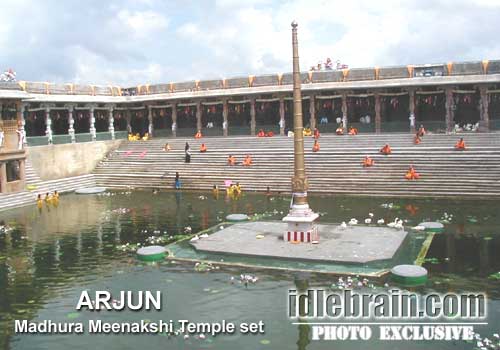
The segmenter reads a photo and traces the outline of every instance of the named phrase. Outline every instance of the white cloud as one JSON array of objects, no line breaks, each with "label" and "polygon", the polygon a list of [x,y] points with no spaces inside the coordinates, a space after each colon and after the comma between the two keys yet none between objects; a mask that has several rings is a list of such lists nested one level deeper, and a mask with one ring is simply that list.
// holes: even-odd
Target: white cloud
[{"label": "white cloud", "polygon": [[[498,59],[500,55],[500,42],[496,39],[500,28],[500,0],[387,0],[383,1],[363,0],[291,0],[286,2],[265,0],[213,0],[209,2],[168,2],[153,0],[109,0],[107,7],[100,6],[103,0],[88,0],[84,3],[56,2],[51,6],[43,6],[32,0],[1,0],[0,13],[7,13],[0,23],[0,69],[11,66],[16,69],[21,79],[70,81],[77,79],[83,82],[129,84],[176,81],[286,72],[291,70],[291,20],[296,19],[299,24],[299,44],[301,68],[305,70],[328,57],[341,60],[353,67],[381,66],[483,59]],[[32,18],[21,25],[18,18]]]},{"label": "white cloud", "polygon": [[128,10],[120,10],[118,13],[118,20],[129,28],[135,36],[140,38],[148,36],[167,27],[169,22],[168,19],[161,14],[152,11],[132,12]]}]

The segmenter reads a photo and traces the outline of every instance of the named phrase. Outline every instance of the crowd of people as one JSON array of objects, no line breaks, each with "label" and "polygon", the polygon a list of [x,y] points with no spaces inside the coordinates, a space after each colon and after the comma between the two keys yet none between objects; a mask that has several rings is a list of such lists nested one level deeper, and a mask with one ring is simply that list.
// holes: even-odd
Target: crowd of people
[{"label": "crowd of people", "polygon": [[36,202],[38,209],[42,209],[45,204],[48,208],[51,205],[55,207],[57,207],[59,203],[59,194],[57,190],[55,190],[52,194],[48,191],[42,199],[42,194],[38,194]]},{"label": "crowd of people", "polygon": [[0,74],[0,81],[3,82],[16,82],[16,72],[11,68],[10,68],[4,72],[5,73]]},{"label": "crowd of people", "polygon": [[338,59],[335,63],[335,68],[333,62],[328,56],[324,62],[320,61],[315,65],[311,66],[310,71],[332,70],[336,70],[347,69],[348,65],[343,63],[339,60]]},{"label": "crowd of people", "polygon": [[[303,135],[313,137],[314,141],[312,152],[316,153],[321,150],[319,142],[320,132],[316,127],[313,132],[310,127],[306,126],[303,130]],[[235,166],[239,164],[243,166],[249,166],[253,165],[253,159],[248,153],[240,163],[234,155],[229,154],[227,160],[227,166]],[[229,195],[237,195],[241,194],[241,187],[239,183],[234,184],[230,183],[226,185],[226,193]],[[420,178],[420,174],[416,170],[411,164],[404,176],[406,180],[416,180]],[[413,138],[415,144],[421,144],[423,137],[428,133],[421,124]],[[378,152],[386,157],[390,155],[394,152],[389,144],[385,144]],[[362,162],[362,166],[366,168],[375,166],[375,162],[370,156],[366,155]],[[187,141],[185,147],[185,163],[191,163],[191,148]],[[466,150],[464,138],[460,138],[454,146],[455,150]],[[181,184],[179,174],[177,171],[175,179],[175,188],[180,190]],[[350,127],[347,135],[358,135],[358,131],[355,127]],[[209,150],[205,143],[201,143],[200,148],[200,153],[205,153]],[[265,137],[269,135],[261,129],[256,137]],[[171,151],[171,146],[167,142],[163,148],[166,153]],[[343,134],[344,129],[341,122],[337,130],[337,134]],[[201,139],[203,136],[199,130],[195,135],[195,139]],[[213,192],[218,194],[218,187],[214,184]],[[292,133],[287,136],[293,136],[293,131]]]}]

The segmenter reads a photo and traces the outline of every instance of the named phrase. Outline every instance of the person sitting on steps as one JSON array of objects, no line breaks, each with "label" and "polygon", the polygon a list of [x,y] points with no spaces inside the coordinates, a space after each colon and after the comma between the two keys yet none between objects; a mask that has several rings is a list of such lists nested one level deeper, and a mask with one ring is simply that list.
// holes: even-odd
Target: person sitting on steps
[{"label": "person sitting on steps", "polygon": [[414,138],[414,144],[420,144],[422,140],[421,139],[418,133],[417,133]]},{"label": "person sitting on steps", "polygon": [[426,131],[424,127],[422,126],[424,125],[420,125],[419,129],[418,130],[417,134],[419,137],[423,137],[426,133]]},{"label": "person sitting on steps", "polygon": [[420,176],[420,174],[416,172],[412,164],[409,169],[405,175],[405,178],[408,180],[415,180],[419,178]]},{"label": "person sitting on steps", "polygon": [[317,139],[316,141],[315,139],[314,144],[312,150],[314,152],[318,152],[320,149],[320,145]]},{"label": "person sitting on steps", "polygon": [[391,147],[387,144],[380,149],[380,153],[385,154],[383,155],[388,155],[392,153],[392,151]]},{"label": "person sitting on steps", "polygon": [[458,150],[465,150],[466,148],[465,142],[464,142],[463,138],[459,138],[461,139],[455,144],[455,149]]},{"label": "person sitting on steps", "polygon": [[353,127],[350,127],[349,130],[348,135],[357,135],[358,133],[358,129]]},{"label": "person sitting on steps", "polygon": [[251,166],[252,164],[252,159],[250,155],[246,155],[246,156],[242,164],[244,166]]},{"label": "person sitting on steps", "polygon": [[200,151],[201,153],[205,153],[207,150],[207,148],[205,144],[203,142],[200,147]]},{"label": "person sitting on steps", "polygon": [[194,139],[198,139],[202,138],[202,134],[200,130],[198,130],[194,137],[196,138]]},{"label": "person sitting on steps", "polygon": [[229,166],[233,166],[236,165],[236,159],[233,155],[229,155],[227,162]]},{"label": "person sitting on steps", "polygon": [[363,166],[366,167],[370,167],[374,165],[374,160],[369,157],[370,156],[365,156],[364,160],[363,161]]}]

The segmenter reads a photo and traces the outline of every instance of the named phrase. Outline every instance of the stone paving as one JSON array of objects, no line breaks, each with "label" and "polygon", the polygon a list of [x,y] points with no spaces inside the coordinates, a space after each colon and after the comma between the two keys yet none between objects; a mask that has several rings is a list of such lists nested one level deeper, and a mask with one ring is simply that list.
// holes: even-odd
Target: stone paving
[{"label": "stone paving", "polygon": [[[320,244],[300,243],[294,244],[283,241],[283,234],[287,228],[287,224],[282,222],[249,222],[235,224],[218,231],[206,238],[202,238],[190,243],[198,250],[204,252],[266,257],[296,259],[310,261],[356,263],[365,263],[374,261],[391,259],[402,244],[407,234],[406,231],[387,227],[367,226],[350,226],[344,229],[337,225],[329,224],[319,224]],[[264,237],[257,239],[257,234]]]}]

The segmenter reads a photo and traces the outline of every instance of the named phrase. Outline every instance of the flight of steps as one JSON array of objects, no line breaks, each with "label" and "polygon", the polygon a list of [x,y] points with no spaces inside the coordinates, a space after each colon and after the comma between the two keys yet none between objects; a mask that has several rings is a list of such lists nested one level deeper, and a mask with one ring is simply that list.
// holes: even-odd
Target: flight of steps
[{"label": "flight of steps", "polygon": [[60,194],[74,191],[76,189],[86,187],[91,187],[95,186],[95,180],[94,175],[90,174],[47,181],[42,181],[33,168],[28,158],[25,165],[26,173],[26,185],[36,186],[36,189],[29,191],[27,190],[10,194],[0,194],[0,211],[4,210],[36,203],[37,194],[42,194],[42,198],[48,192],[52,192],[56,189]]},{"label": "flight of steps", "polygon": [[[355,136],[322,135],[320,139],[321,152],[312,153],[313,138],[305,137],[305,148],[306,166],[310,192],[358,195],[422,197],[477,197],[500,198],[500,133],[451,135],[438,134],[426,135],[420,145],[413,145],[413,134],[362,134]],[[175,172],[179,172],[183,188],[209,190],[215,184],[223,189],[225,180],[239,182],[245,190],[265,191],[268,185],[272,191],[290,192],[293,169],[293,138],[283,137],[261,138],[244,136],[240,137],[208,137],[197,140],[193,138],[157,139],[146,141],[126,142],[101,162],[94,171],[97,185],[112,188],[173,188]],[[252,156],[255,165],[250,167],[236,166],[232,167],[225,165],[229,154],[233,155],[241,162],[246,153]],[[404,180],[404,174],[411,163],[422,176],[418,181]],[[184,146],[188,141],[193,152],[191,163],[184,163]],[[467,151],[456,151],[453,146],[459,137],[463,137],[468,147]],[[386,142],[391,145],[394,153],[386,157],[377,152]],[[365,155],[370,155],[375,161],[375,167],[363,168],[361,162]],[[199,153],[199,147],[202,142],[208,146],[208,152],[204,154]],[[172,148],[170,152],[163,151],[164,142],[169,142]]]}]

